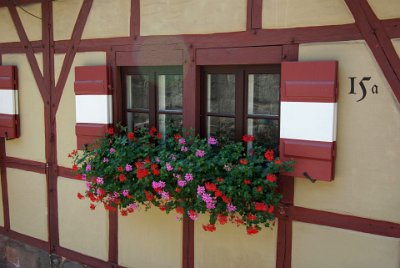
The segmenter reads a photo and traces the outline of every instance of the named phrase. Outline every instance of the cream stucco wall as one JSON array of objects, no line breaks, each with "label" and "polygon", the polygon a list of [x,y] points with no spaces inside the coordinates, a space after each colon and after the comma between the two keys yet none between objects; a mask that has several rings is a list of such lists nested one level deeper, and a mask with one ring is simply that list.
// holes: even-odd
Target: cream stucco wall
[{"label": "cream stucco wall", "polygon": [[400,1],[396,0],[367,0],[377,16],[381,19],[385,19],[400,18]]},{"label": "cream stucco wall", "polygon": [[116,37],[120,37],[129,36],[130,32],[130,26],[131,0],[94,0],[92,7],[90,12],[83,32],[82,39],[99,38]]},{"label": "cream stucco wall", "polygon": [[201,34],[221,32],[225,32],[242,31],[246,30],[246,0],[204,0],[200,1],[194,0],[177,1],[171,0],[148,0],[140,2],[140,13],[141,19],[140,26],[141,35],[165,35],[188,34]]},{"label": "cream stucco wall", "polygon": [[84,0],[70,0],[66,1],[53,1],[53,18],[54,36],[54,40],[63,40],[70,39],[75,24],[81,7]]},{"label": "cream stucco wall", "polygon": [[277,229],[277,224],[272,230],[266,229],[255,235],[247,235],[246,229],[229,223],[222,226],[217,224],[217,231],[210,233],[203,230],[201,225],[206,223],[206,217],[202,217],[199,221],[195,223],[195,232],[194,236],[195,246],[195,268],[222,267],[250,267],[254,268],[263,267],[275,267],[276,259]]},{"label": "cream stucco wall", "polygon": [[334,25],[352,23],[354,22],[354,18],[343,0],[304,0],[300,1],[284,0],[263,0],[262,17],[262,28],[284,28],[301,27],[325,25]]},{"label": "cream stucco wall", "polygon": [[396,38],[398,39],[392,39],[392,42],[396,51],[400,58],[400,38]]},{"label": "cream stucco wall", "polygon": [[89,199],[78,200],[77,195],[78,191],[84,195],[85,185],[83,181],[74,180],[60,177],[58,179],[58,200],[59,232],[60,246],[94,257],[104,260],[108,260],[108,214],[101,205],[93,211],[89,209],[90,201]]},{"label": "cream stucco wall", "polygon": [[[295,205],[311,208],[365,217],[375,219],[400,222],[400,214],[398,209],[400,205],[400,197],[397,187],[400,183],[400,175],[398,171],[400,141],[400,107],[382,73],[375,61],[372,54],[364,41],[355,41],[321,44],[308,44],[300,46],[299,57],[301,61],[324,60],[337,60],[339,64],[339,86],[336,174],[334,182],[318,182],[314,184],[304,179],[295,179]],[[374,84],[378,85],[379,93],[374,95],[370,90],[363,101],[355,102],[362,96],[357,82],[356,95],[349,95],[350,87],[350,81],[348,77],[356,77],[360,79],[365,76],[371,76],[371,81],[365,83],[369,89]]]},{"label": "cream stucco wall", "polygon": [[[103,52],[88,52],[86,53],[77,53],[71,68],[64,90],[56,117],[57,123],[57,149],[59,166],[71,167],[71,159],[66,156],[77,147],[75,129],[75,97],[74,92],[75,66],[85,66],[106,65],[106,54]],[[57,54],[55,57],[55,77],[58,77],[61,69],[64,58],[64,54]]]},{"label": "cream stucco wall", "polygon": [[169,268],[182,267],[182,223],[176,221],[174,213],[167,215],[156,208],[145,211],[142,209],[127,216],[119,216],[118,223],[118,250],[119,264],[128,267],[158,267]]},{"label": "cream stucco wall", "polygon": [[20,170],[9,168],[7,170],[7,179],[9,203],[10,225],[11,230],[46,241],[48,240],[48,226],[47,195],[46,176],[42,174]]},{"label": "cream stucco wall", "polygon": [[[41,3],[38,3],[34,4],[24,5],[20,6],[25,10],[20,9],[22,8],[17,8],[18,13],[22,22],[24,28],[29,40],[32,41],[41,40],[42,38],[42,20]],[[37,16],[35,17],[30,14]],[[31,14],[26,13],[28,12],[31,13]],[[23,11],[26,10],[27,12]]]},{"label": "cream stucco wall", "polygon": [[294,222],[293,225],[292,263],[292,268],[318,268],[322,267],[327,268],[374,268],[379,267],[392,268],[396,268],[400,267],[400,239],[373,235],[364,233],[316,225]]},{"label": "cream stucco wall", "polygon": [[[26,56],[25,54],[3,54],[2,59],[3,65],[15,65],[18,67],[19,85],[19,108],[20,118],[21,136],[16,139],[6,141],[6,146],[7,156],[15,157],[38,161],[45,162],[45,142],[44,119],[44,108],[41,96]],[[36,55],[40,67],[42,68],[43,65],[42,56]]]},{"label": "cream stucco wall", "polygon": [[13,22],[10,14],[8,10],[8,8],[4,7],[0,9],[0,16],[1,20],[0,27],[0,43],[9,42],[19,42],[19,37]]}]

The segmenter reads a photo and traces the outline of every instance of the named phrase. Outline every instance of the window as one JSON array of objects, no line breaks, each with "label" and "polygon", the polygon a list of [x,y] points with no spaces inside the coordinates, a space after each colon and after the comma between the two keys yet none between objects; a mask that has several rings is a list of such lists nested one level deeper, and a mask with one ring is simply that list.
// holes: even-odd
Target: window
[{"label": "window", "polygon": [[201,132],[203,136],[218,135],[223,136],[230,140],[240,140],[243,135],[248,134],[253,135],[260,142],[272,148],[277,148],[279,140],[280,80],[280,65],[269,65],[267,66],[230,66],[204,67],[201,72],[202,77],[201,88],[202,99],[201,116]]},{"label": "window", "polygon": [[124,85],[124,99],[126,99],[124,117],[128,130],[132,131],[134,127],[157,127],[161,133],[165,133],[166,126],[166,122],[171,122],[177,127],[182,127],[182,95],[183,85],[182,68],[177,66],[171,66],[167,67],[130,67],[122,70]]}]

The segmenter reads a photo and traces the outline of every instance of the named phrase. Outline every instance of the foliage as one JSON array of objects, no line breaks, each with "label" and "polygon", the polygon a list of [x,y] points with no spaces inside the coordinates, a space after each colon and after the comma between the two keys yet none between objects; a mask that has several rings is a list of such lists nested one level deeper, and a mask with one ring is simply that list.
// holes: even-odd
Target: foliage
[{"label": "foliage", "polygon": [[[277,175],[280,170],[290,171],[292,162],[283,162],[274,157],[274,152],[256,144],[253,137],[249,135],[243,136],[243,142],[225,143],[215,137],[201,138],[187,131],[185,135],[172,130],[163,137],[155,128],[148,129],[137,129],[133,132],[128,132],[123,128],[117,136],[111,128],[105,136],[89,149],[70,153],[74,163],[73,167],[79,179],[86,181],[86,195],[91,201],[91,209],[102,203],[107,210],[118,211],[125,216],[143,206],[148,209],[152,204],[167,213],[175,210],[181,220],[185,216],[193,220],[198,218],[199,213],[209,214],[209,223],[202,228],[207,231],[214,231],[217,222],[222,225],[228,222],[246,226],[248,235],[256,233],[264,227],[269,227],[274,220],[274,210],[282,197],[277,191]],[[83,195],[78,192],[78,198],[83,199]]]}]

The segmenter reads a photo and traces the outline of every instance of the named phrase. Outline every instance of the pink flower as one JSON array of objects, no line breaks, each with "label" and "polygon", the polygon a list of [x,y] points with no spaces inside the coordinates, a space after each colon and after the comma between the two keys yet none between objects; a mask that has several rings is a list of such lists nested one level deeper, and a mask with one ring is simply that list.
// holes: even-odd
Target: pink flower
[{"label": "pink flower", "polygon": [[218,143],[216,138],[215,137],[211,137],[211,135],[208,139],[208,144],[211,145],[216,145]]},{"label": "pink flower", "polygon": [[133,169],[131,165],[127,164],[126,163],[125,170],[128,172],[132,171],[132,169]]},{"label": "pink flower", "polygon": [[185,176],[185,180],[189,182],[193,180],[193,175],[190,173],[186,173]]},{"label": "pink flower", "polygon": [[186,140],[183,138],[181,138],[178,140],[179,144],[186,144]]},{"label": "pink flower", "polygon": [[170,198],[169,193],[164,191],[162,191],[161,194],[162,199],[167,200],[171,199]]},{"label": "pink flower", "polygon": [[228,203],[227,206],[227,208],[228,212],[232,212],[236,211],[236,205],[235,207],[232,203]]},{"label": "pink flower", "polygon": [[200,158],[204,156],[205,154],[206,153],[202,150],[196,150],[196,155],[195,153],[196,157],[200,157]]},{"label": "pink flower", "polygon": [[203,186],[198,186],[197,189],[197,195],[201,195],[205,193],[205,187]]},{"label": "pink flower", "polygon": [[139,206],[135,203],[130,203],[132,204],[129,204],[128,208],[133,209],[131,210],[136,210],[138,207]]},{"label": "pink flower", "polygon": [[187,212],[190,219],[193,220],[193,221],[198,219],[198,216],[196,212],[192,210],[190,210]]},{"label": "pink flower", "polygon": [[170,162],[169,164],[167,161],[166,166],[167,171],[172,171],[173,169],[173,168],[170,164]]},{"label": "pink flower", "polygon": [[86,181],[85,185],[87,190],[90,190],[91,188],[91,183]]},{"label": "pink flower", "polygon": [[91,171],[91,165],[89,164],[87,164],[85,170],[86,168],[87,173],[89,171]]},{"label": "pink flower", "polygon": [[109,159],[105,157],[103,159],[103,163],[108,163],[109,161]]},{"label": "pink flower", "polygon": [[108,151],[112,154],[113,154],[117,151],[113,148],[112,148]]},{"label": "pink flower", "polygon": [[188,151],[188,147],[182,146],[181,149],[182,152],[187,152]]},{"label": "pink flower", "polygon": [[100,185],[104,184],[104,182],[103,178],[99,177],[96,178],[96,183]]},{"label": "pink flower", "polygon": [[86,174],[82,174],[81,180],[82,179],[84,181],[88,180],[87,179],[87,175]]},{"label": "pink flower", "polygon": [[153,189],[163,189],[165,187],[166,183],[163,181],[157,181],[159,182],[153,181],[152,184]]},{"label": "pink flower", "polygon": [[129,195],[129,190],[124,189],[122,192],[122,194],[125,198],[126,197]]},{"label": "pink flower", "polygon": [[179,185],[177,186],[184,187],[185,186],[187,182],[184,180],[178,180],[177,184]]}]

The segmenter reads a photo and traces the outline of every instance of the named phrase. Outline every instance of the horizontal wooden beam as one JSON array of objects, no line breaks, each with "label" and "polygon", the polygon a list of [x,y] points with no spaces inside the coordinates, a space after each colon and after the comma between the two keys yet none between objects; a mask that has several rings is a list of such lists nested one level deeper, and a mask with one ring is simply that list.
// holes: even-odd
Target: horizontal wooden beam
[{"label": "horizontal wooden beam", "polygon": [[330,212],[318,210],[311,209],[302,207],[293,206],[288,208],[288,217],[293,220],[307,223],[327,226],[350,230],[388,237],[400,238],[400,224],[386,221],[376,220],[354,216],[341,214]]},{"label": "horizontal wooden beam", "polygon": [[35,161],[12,157],[6,157],[5,160],[5,166],[8,168],[13,168],[28,171],[34,172],[42,174],[46,174],[46,164],[42,162]]},{"label": "horizontal wooden beam", "polygon": [[42,2],[47,0],[0,0],[0,7],[3,7],[13,5],[25,5],[37,3]]},{"label": "horizontal wooden beam", "polygon": [[13,239],[27,244],[34,247],[41,249],[45,251],[49,251],[49,242],[38,239],[24,234],[22,234],[12,230],[6,230],[5,228],[1,227],[0,228],[0,234],[7,236]]},{"label": "horizontal wooden beam", "polygon": [[62,256],[70,260],[79,262],[79,263],[88,265],[93,267],[104,268],[112,268],[116,265],[109,262],[106,262],[102,260],[82,254],[72,250],[58,246],[56,246],[55,250],[55,254]]}]

